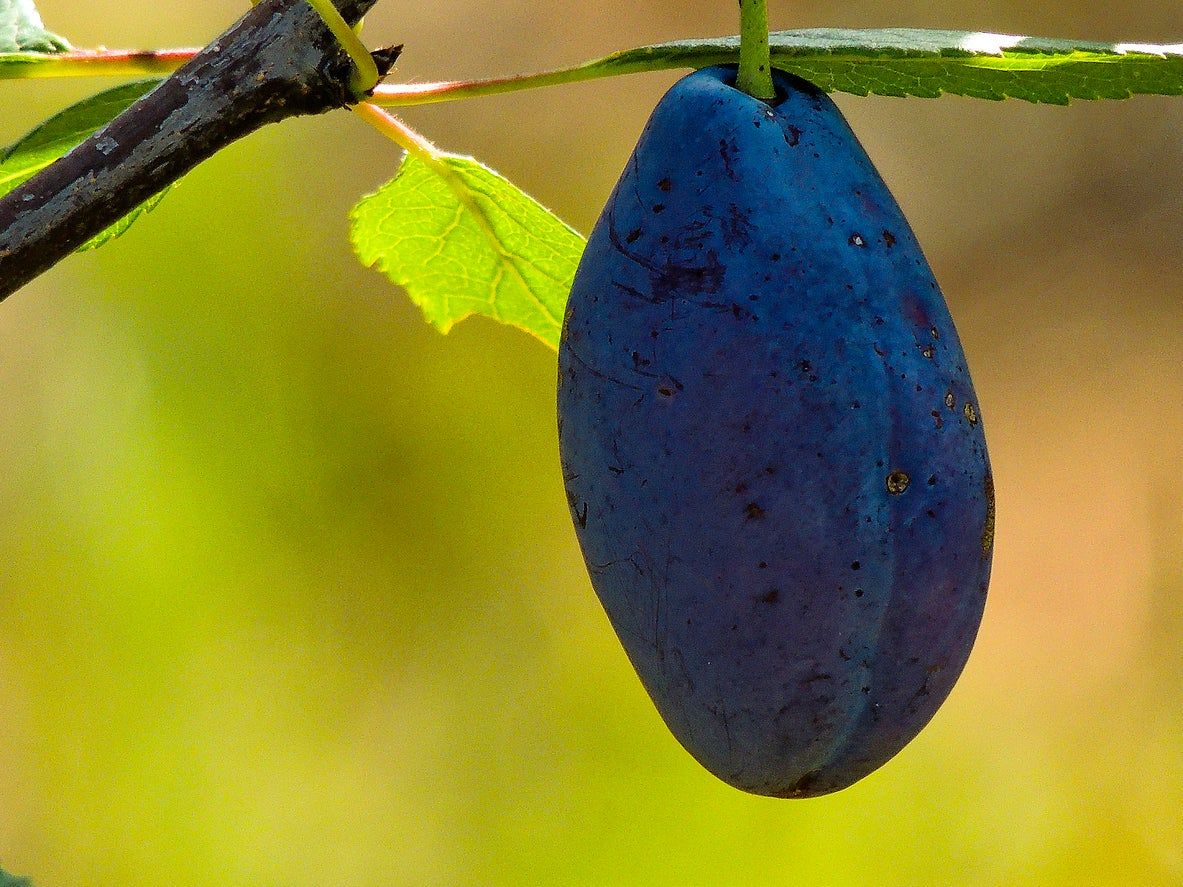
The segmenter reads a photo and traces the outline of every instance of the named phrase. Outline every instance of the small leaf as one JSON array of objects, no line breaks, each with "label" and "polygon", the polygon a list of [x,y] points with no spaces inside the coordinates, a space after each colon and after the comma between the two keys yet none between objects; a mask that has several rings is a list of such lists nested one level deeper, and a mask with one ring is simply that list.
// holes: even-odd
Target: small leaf
[{"label": "small leaf", "polygon": [[32,887],[32,881],[26,878],[12,876],[1,870],[0,869],[0,887]]},{"label": "small leaf", "polygon": [[[1064,105],[1071,99],[1121,99],[1136,94],[1183,95],[1183,44],[1167,45],[1089,42],[962,31],[907,29],[817,29],[775,32],[769,36],[773,65],[811,81],[827,91],[894,96],[933,97],[950,94],[996,100],[1013,98]],[[579,67],[579,79],[671,67],[698,67],[738,61],[738,36],[669,42],[620,52]]]},{"label": "small leaf", "polygon": [[503,177],[468,157],[445,154],[430,158],[408,156],[394,179],[353,207],[351,237],[357,254],[365,265],[375,265],[394,282],[404,287],[429,320],[443,332],[470,314],[481,314],[525,330],[557,350],[565,303],[584,244],[584,238]]},{"label": "small leaf", "polygon": [[[111,89],[79,102],[45,121],[11,146],[0,151],[0,197],[8,193],[63,156],[154,88],[161,81],[153,79],[134,82]],[[154,208],[168,191],[166,189],[145,202],[82,246],[79,251],[95,248],[119,236],[142,214]]]},{"label": "small leaf", "polygon": [[0,53],[36,52],[41,53],[59,53],[70,50],[68,42],[46,30],[32,0],[0,0]]}]

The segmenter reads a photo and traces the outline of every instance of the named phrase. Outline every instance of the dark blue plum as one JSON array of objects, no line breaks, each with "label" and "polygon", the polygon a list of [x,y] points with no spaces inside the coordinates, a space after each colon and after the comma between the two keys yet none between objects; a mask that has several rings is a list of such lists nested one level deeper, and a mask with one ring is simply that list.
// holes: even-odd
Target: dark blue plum
[{"label": "dark blue plum", "polygon": [[778,100],[767,104],[734,89],[734,68],[716,67],[685,76],[659,103],[593,231],[571,292],[560,348],[558,406],[562,465],[571,510],[593,585],[636,671],[675,737],[712,773],[742,790],[779,797],[815,796],[848,786],[892,758],[932,717],[966,664],[984,608],[995,524],[992,483],[978,404],[959,339],[934,276],[900,209],[835,105],[824,93],[797,77],[776,71]]}]

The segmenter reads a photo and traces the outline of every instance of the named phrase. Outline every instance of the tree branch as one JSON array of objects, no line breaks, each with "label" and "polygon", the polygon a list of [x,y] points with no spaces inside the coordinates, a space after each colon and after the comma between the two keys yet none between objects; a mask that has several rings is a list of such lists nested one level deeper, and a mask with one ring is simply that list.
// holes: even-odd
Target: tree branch
[{"label": "tree branch", "polygon": [[[318,15],[304,0],[267,0],[251,9],[243,18],[153,91],[64,157],[0,200],[0,299],[5,298],[156,193],[223,148],[264,125],[298,115],[319,114],[355,101],[348,88],[353,65]],[[348,22],[355,24],[378,0],[333,0]],[[395,63],[398,48],[373,53],[382,76]]]}]

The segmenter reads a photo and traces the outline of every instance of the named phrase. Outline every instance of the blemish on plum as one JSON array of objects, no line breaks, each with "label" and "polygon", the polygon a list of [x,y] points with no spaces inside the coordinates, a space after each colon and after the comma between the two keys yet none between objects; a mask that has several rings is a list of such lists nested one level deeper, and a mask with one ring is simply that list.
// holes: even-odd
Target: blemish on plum
[{"label": "blemish on plum", "polygon": [[891,231],[884,229],[882,233],[883,239],[888,248],[892,247],[896,244],[897,240],[895,236]]},{"label": "blemish on plum", "polygon": [[956,403],[954,395],[951,391],[947,391],[944,398],[944,402],[946,407],[951,410],[955,409],[955,405]]},{"label": "blemish on plum", "polygon": [[779,589],[773,588],[759,598],[762,603],[769,604],[774,604],[778,602],[780,597]]},{"label": "blemish on plum", "polygon": [[910,484],[910,477],[904,472],[900,470],[895,470],[888,475],[885,482],[888,493],[895,495],[901,494],[907,489]]},{"label": "blemish on plum", "polygon": [[859,232],[853,232],[850,236],[848,241],[850,245],[862,248],[866,247],[866,242]]},{"label": "blemish on plum", "polygon": [[657,183],[657,187],[664,193],[668,193],[672,187],[672,181],[667,177],[661,180]]},{"label": "blemish on plum", "polygon": [[976,426],[978,419],[976,410],[973,404],[967,401],[964,406],[963,411],[964,416],[971,426]]},{"label": "blemish on plum", "polygon": [[746,520],[760,520],[765,517],[765,513],[764,509],[754,502],[749,502],[745,507]]},{"label": "blemish on plum", "polygon": [[626,237],[626,243],[630,245],[635,243],[643,234],[642,230],[639,228],[630,232]]}]

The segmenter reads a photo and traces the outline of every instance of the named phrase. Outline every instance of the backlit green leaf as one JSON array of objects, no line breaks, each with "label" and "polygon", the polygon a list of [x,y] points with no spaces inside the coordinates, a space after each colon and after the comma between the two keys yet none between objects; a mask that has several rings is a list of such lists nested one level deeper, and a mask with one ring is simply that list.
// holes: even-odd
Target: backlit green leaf
[{"label": "backlit green leaf", "polygon": [[431,159],[409,156],[394,179],[377,192],[362,199],[352,211],[351,239],[359,256],[366,265],[375,265],[405,290],[433,324],[445,332],[455,323],[472,314],[482,314],[525,330],[557,349],[565,302],[585,242],[580,235],[497,173],[467,157],[444,155]]}]

